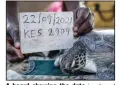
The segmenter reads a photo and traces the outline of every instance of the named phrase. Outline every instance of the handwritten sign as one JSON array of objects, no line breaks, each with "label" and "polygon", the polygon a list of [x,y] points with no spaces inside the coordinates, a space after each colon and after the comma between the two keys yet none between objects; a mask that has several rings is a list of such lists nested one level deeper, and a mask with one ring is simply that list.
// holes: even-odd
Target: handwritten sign
[{"label": "handwritten sign", "polygon": [[38,52],[54,50],[65,49],[70,48],[72,47],[74,42],[73,31],[73,13],[71,12],[57,12],[59,13],[53,12],[22,12],[24,13],[19,13],[19,23],[20,33],[21,49],[22,53],[29,53]]}]

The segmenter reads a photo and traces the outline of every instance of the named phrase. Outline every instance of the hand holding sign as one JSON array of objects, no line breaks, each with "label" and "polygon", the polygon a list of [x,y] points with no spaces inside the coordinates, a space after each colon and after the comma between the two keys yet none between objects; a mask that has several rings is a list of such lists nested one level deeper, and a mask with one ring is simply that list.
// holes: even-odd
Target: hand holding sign
[{"label": "hand holding sign", "polygon": [[20,23],[19,21],[20,27],[20,33],[21,49],[22,53],[29,53],[45,51],[55,50],[62,49],[70,48],[72,47],[74,42],[73,31],[73,13],[71,12],[61,12],[57,13],[53,12],[31,12],[27,13],[27,12],[25,13],[20,13]]}]

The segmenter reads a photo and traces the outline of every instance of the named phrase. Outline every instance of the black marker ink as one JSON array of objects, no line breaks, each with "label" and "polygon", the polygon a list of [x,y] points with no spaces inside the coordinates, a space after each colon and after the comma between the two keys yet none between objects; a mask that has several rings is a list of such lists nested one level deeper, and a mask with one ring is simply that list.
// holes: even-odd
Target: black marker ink
[{"label": "black marker ink", "polygon": [[22,23],[30,23],[26,20],[28,20],[28,16],[26,15],[24,15],[23,18],[26,17],[25,21]]},{"label": "black marker ink", "polygon": [[48,19],[45,17],[43,17],[42,20],[44,22]]},{"label": "black marker ink", "polygon": [[26,31],[25,30],[24,28],[24,37],[25,39],[27,35],[30,39],[30,36],[28,34],[30,30]]},{"label": "black marker ink", "polygon": [[50,15],[46,17],[49,19],[49,24],[51,24],[51,22],[52,16]]},{"label": "black marker ink", "polygon": [[54,13],[54,18],[53,25],[55,25],[55,17],[56,13]]},{"label": "black marker ink", "polygon": [[42,29],[39,29],[38,32],[39,35],[37,36],[41,36],[42,34]]},{"label": "black marker ink", "polygon": [[64,21],[64,18],[61,18],[60,21],[62,23],[64,23],[65,19]]},{"label": "black marker ink", "polygon": [[34,19],[30,22],[33,23],[37,23],[33,20],[35,20],[35,15],[33,15],[29,16],[34,18],[31,19]]},{"label": "black marker ink", "polygon": [[41,13],[39,13],[39,24],[41,20],[40,21],[41,15]]},{"label": "black marker ink", "polygon": [[34,37],[36,36],[33,36],[35,30],[31,30],[31,38]]}]

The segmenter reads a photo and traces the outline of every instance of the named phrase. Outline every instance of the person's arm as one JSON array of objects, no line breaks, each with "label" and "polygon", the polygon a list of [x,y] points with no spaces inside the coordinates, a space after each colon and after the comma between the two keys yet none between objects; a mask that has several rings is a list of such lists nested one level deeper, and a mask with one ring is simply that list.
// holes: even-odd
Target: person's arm
[{"label": "person's arm", "polygon": [[7,12],[7,33],[6,31],[7,37],[7,43],[6,41],[7,45],[7,50],[6,48],[7,52],[7,59],[11,62],[15,62],[16,61],[17,62],[21,60],[23,60],[24,57],[21,52],[20,49],[19,34],[19,26],[17,16],[17,2],[13,1],[8,1],[6,2]]},{"label": "person's arm", "polygon": [[13,40],[14,41],[14,45],[16,48],[20,48],[19,35],[19,26],[17,16],[17,2],[13,1],[8,1],[6,2],[7,14],[7,33],[9,33],[9,34]]},{"label": "person's arm", "polygon": [[64,1],[63,4],[63,11],[73,11],[74,13],[74,23],[75,21],[74,26],[74,36],[77,37],[81,35],[83,35],[91,31],[93,31],[91,30],[95,27],[93,26],[94,24],[94,16],[91,12],[89,8],[85,7],[80,7],[79,5],[79,1]]}]

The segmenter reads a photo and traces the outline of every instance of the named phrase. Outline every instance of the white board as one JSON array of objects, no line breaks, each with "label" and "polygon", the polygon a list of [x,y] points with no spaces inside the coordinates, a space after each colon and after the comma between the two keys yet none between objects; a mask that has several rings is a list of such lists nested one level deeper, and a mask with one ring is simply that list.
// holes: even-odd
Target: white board
[{"label": "white board", "polygon": [[73,31],[73,13],[71,12],[39,12],[21,12],[23,13],[19,13],[19,22],[20,34],[21,48],[21,52],[24,53],[29,53],[38,52],[54,50],[65,49],[70,48],[72,47],[74,42]]}]

